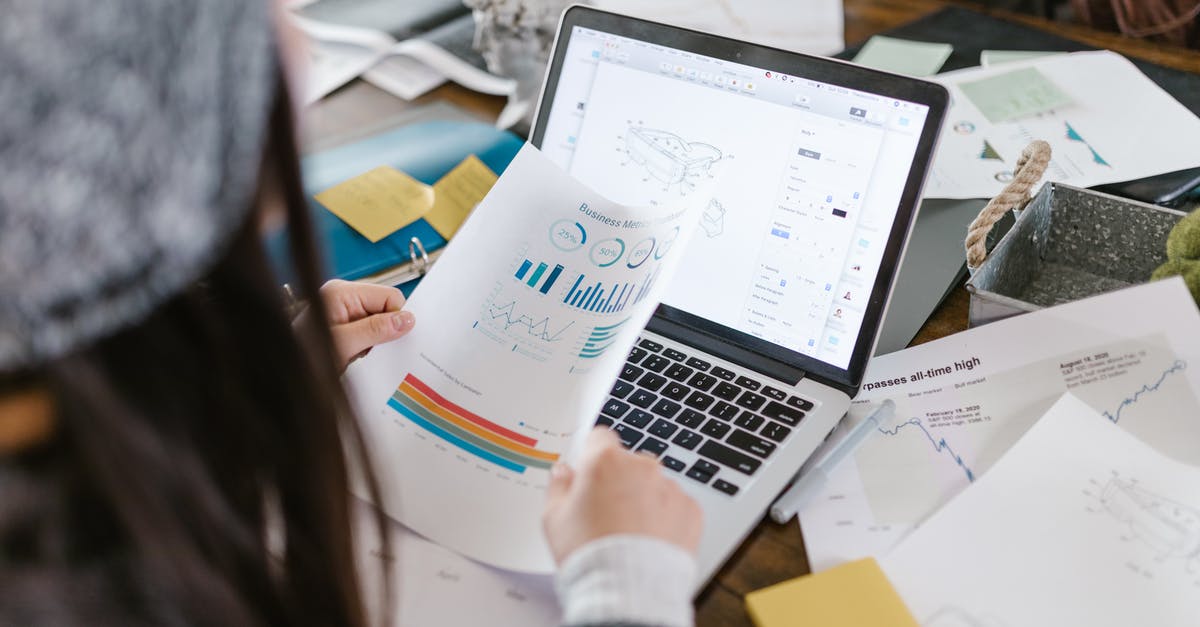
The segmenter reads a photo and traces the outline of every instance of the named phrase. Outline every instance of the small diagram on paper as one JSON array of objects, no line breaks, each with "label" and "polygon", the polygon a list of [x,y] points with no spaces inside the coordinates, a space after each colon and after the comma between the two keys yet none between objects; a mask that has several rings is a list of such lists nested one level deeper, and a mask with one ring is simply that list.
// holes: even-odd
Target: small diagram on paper
[{"label": "small diagram on paper", "polygon": [[1124,479],[1115,475],[1103,483],[1093,480],[1087,494],[1096,499],[1087,511],[1108,515],[1123,525],[1127,539],[1135,540],[1153,549],[1154,561],[1161,563],[1171,560],[1183,560],[1186,572],[1192,575],[1200,573],[1200,508],[1166,498],[1142,486],[1134,479]]},{"label": "small diagram on paper", "polygon": [[648,178],[662,182],[667,188],[676,187],[684,194],[693,190],[701,178],[710,176],[712,167],[726,156],[723,151],[710,144],[688,140],[672,132],[631,124],[623,135],[623,145],[621,150],[629,159],[621,165],[632,165],[641,167]]},{"label": "small diagram on paper", "polygon": [[702,215],[700,225],[707,237],[711,239],[720,236],[724,231],[724,225],[726,209],[716,198],[712,198]]},{"label": "small diagram on paper", "polygon": [[1005,623],[994,618],[984,618],[978,617],[956,606],[948,605],[939,609],[927,620],[922,623],[923,627],[1005,627]]}]

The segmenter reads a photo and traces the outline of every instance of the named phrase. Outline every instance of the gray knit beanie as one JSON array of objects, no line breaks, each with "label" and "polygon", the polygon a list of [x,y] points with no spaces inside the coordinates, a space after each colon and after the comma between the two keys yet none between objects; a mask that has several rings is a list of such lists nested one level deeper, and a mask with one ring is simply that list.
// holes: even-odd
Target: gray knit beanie
[{"label": "gray knit beanie", "polygon": [[140,321],[165,300],[205,273],[252,207],[269,113],[276,92],[278,64],[269,0],[100,0],[84,3],[61,0],[0,0],[0,372],[36,366]]}]

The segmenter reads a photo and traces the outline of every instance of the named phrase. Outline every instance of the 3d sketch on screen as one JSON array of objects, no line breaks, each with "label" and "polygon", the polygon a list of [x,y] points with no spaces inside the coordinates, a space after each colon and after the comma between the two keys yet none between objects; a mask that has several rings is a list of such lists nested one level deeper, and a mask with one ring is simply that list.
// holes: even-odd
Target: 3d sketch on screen
[{"label": "3d sketch on screen", "polygon": [[1107,481],[1099,492],[1099,511],[1106,513],[1127,526],[1131,536],[1154,549],[1157,562],[1178,558],[1186,560],[1186,568],[1189,573],[1200,573],[1200,509],[1165,498],[1139,485],[1136,481],[1113,477]]},{"label": "3d sketch on screen", "polygon": [[700,142],[690,142],[671,132],[644,127],[630,125],[624,136],[624,151],[633,163],[644,168],[648,175],[669,186],[680,185],[681,190],[688,191],[695,187],[695,179],[708,175],[712,166],[723,158],[723,152],[715,146]]},{"label": "3d sketch on screen", "polygon": [[700,224],[707,237],[714,238],[720,235],[724,232],[724,221],[726,210],[722,204],[716,198],[712,198],[702,214]]}]

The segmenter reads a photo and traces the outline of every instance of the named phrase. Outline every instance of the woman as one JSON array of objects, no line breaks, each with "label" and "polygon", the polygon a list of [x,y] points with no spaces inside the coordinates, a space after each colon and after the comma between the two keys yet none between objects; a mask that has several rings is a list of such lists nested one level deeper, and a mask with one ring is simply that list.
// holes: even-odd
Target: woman
[{"label": "woman", "polygon": [[[269,9],[263,0],[112,0],[86,5],[50,0],[7,4],[0,29],[0,313],[0,625],[364,625],[385,622],[367,617],[353,563],[347,460],[366,455],[338,380],[345,363],[378,342],[397,339],[415,324],[395,290],[337,282],[321,287],[298,171],[289,106]],[[604,432],[593,434],[577,468],[555,467],[544,519],[548,541],[561,565],[558,582],[568,623],[686,624],[700,517],[695,504],[659,472],[654,460],[627,454]],[[311,308],[293,322],[287,317],[261,244],[260,226],[285,221],[292,235],[291,262]]]}]

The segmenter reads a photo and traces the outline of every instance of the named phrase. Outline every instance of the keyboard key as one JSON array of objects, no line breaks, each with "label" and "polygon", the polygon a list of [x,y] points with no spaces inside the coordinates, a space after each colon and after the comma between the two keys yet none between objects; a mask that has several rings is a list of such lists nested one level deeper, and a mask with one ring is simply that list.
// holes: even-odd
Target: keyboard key
[{"label": "keyboard key", "polygon": [[771,401],[766,407],[762,409],[761,413],[769,418],[777,420],[793,426],[799,423],[805,414],[801,411],[784,405],[777,402]]},{"label": "keyboard key", "polygon": [[600,415],[595,424],[597,426],[610,427],[614,424],[614,420],[608,416]]},{"label": "keyboard key", "polygon": [[762,388],[761,393],[766,396],[775,400],[782,401],[786,399],[787,395],[784,391],[769,386]]},{"label": "keyboard key", "polygon": [[765,437],[778,442],[782,442],[790,434],[791,429],[775,422],[769,422],[762,430],[760,433]]},{"label": "keyboard key", "polygon": [[712,487],[722,492],[732,496],[738,493],[739,487],[721,479],[718,479],[712,483]]},{"label": "keyboard key", "polygon": [[688,395],[690,390],[684,385],[677,383],[669,383],[661,392],[661,394],[666,397],[677,401],[681,400]]},{"label": "keyboard key", "polygon": [[666,357],[675,361],[681,362],[685,360],[686,356],[683,352],[668,348],[661,353]]},{"label": "keyboard key", "polygon": [[651,453],[656,456],[660,455],[668,448],[666,443],[651,437],[647,437],[643,443],[635,450],[640,451],[646,451]]},{"label": "keyboard key", "polygon": [[618,436],[625,447],[630,448],[643,438],[643,434],[628,425],[619,423],[613,426],[613,430]]},{"label": "keyboard key", "polygon": [[701,435],[683,428],[675,437],[672,442],[681,447],[688,450],[693,450],[703,439]]},{"label": "keyboard key", "polygon": [[713,385],[717,383],[718,379],[710,375],[702,373],[696,373],[688,382],[689,385],[702,391],[707,392]]},{"label": "keyboard key", "polygon": [[684,381],[694,373],[694,370],[681,364],[676,364],[668,368],[664,374],[670,378],[680,382]]},{"label": "keyboard key", "polygon": [[647,430],[652,434],[662,438],[669,438],[678,430],[678,426],[672,423],[662,419],[657,419],[654,424]]},{"label": "keyboard key", "polygon": [[686,364],[691,367],[703,371],[707,371],[711,367],[711,363],[697,358],[692,357],[687,359]]},{"label": "keyboard key", "polygon": [[745,451],[762,458],[769,456],[776,448],[775,444],[743,430],[738,429],[728,436],[725,442],[732,447]]},{"label": "keyboard key", "polygon": [[787,401],[788,405],[795,407],[804,411],[809,411],[814,407],[813,403],[805,399],[795,396],[790,396]]},{"label": "keyboard key", "polygon": [[659,375],[652,373],[647,373],[637,382],[639,386],[651,391],[658,391],[663,385],[667,383],[667,379]]},{"label": "keyboard key", "polygon": [[635,364],[644,358],[648,354],[646,350],[636,347],[632,348],[626,361],[626,363]]},{"label": "keyboard key", "polygon": [[701,430],[701,432],[712,437],[719,439],[729,432],[731,428],[730,425],[719,421],[715,419],[710,419]]},{"label": "keyboard key", "polygon": [[747,390],[737,399],[736,403],[742,407],[754,411],[758,410],[767,401],[766,397]]},{"label": "keyboard key", "polygon": [[664,347],[660,344],[647,339],[642,339],[637,345],[651,352],[660,352]]},{"label": "keyboard key", "polygon": [[628,394],[634,390],[634,386],[626,381],[618,380],[614,385],[610,393],[613,396],[617,398],[625,398]]},{"label": "keyboard key", "polygon": [[672,418],[678,413],[681,408],[681,405],[667,399],[661,399],[652,407],[651,412],[660,416],[667,418]]},{"label": "keyboard key", "polygon": [[643,361],[641,365],[648,370],[655,372],[661,372],[670,365],[673,363],[669,360],[659,355],[652,355]]},{"label": "keyboard key", "polygon": [[736,374],[729,370],[716,366],[709,372],[714,376],[727,381],[732,381],[736,378]]},{"label": "keyboard key", "polygon": [[636,381],[645,372],[643,369],[633,365],[626,364],[619,376],[620,379],[631,382]]},{"label": "keyboard key", "polygon": [[704,460],[699,460],[686,472],[687,476],[703,483],[707,483],[720,470],[718,466]]},{"label": "keyboard key", "polygon": [[721,382],[713,389],[712,393],[718,397],[727,400],[735,400],[742,392],[742,390],[736,386],[726,382]]},{"label": "keyboard key", "polygon": [[686,471],[686,476],[702,483],[706,484],[711,480],[713,475],[701,472],[694,468]]},{"label": "keyboard key", "polygon": [[628,397],[629,403],[638,407],[647,408],[654,404],[654,402],[659,398],[654,394],[645,390],[637,390]]},{"label": "keyboard key", "polygon": [[691,409],[684,409],[682,413],[676,418],[676,422],[691,428],[699,428],[706,419],[706,417],[701,413]]},{"label": "keyboard key", "polygon": [[678,472],[683,470],[686,466],[682,461],[669,456],[662,456],[661,462],[664,466],[671,470]]},{"label": "keyboard key", "polygon": [[736,381],[737,385],[738,385],[749,390],[757,391],[761,386],[760,382],[745,376],[739,376]]},{"label": "keyboard key", "polygon": [[704,392],[694,391],[684,402],[687,406],[702,411],[706,410],[715,402],[715,398],[703,393]]},{"label": "keyboard key", "polygon": [[748,411],[743,411],[739,417],[733,422],[736,426],[741,427],[750,431],[755,431],[765,422],[766,422],[764,418]]},{"label": "keyboard key", "polygon": [[709,410],[709,414],[726,421],[733,420],[739,414],[740,410],[734,405],[722,401],[717,403],[714,407]]},{"label": "keyboard key", "polygon": [[707,440],[700,447],[697,452],[702,456],[749,475],[753,474],[762,464],[760,460],[712,440]]},{"label": "keyboard key", "polygon": [[628,404],[615,399],[609,399],[601,410],[602,413],[613,418],[620,418],[628,411],[630,407]]},{"label": "keyboard key", "polygon": [[638,428],[644,428],[655,418],[650,414],[641,410],[634,410],[624,417],[624,422]]}]

